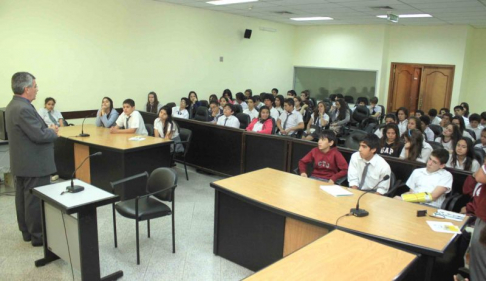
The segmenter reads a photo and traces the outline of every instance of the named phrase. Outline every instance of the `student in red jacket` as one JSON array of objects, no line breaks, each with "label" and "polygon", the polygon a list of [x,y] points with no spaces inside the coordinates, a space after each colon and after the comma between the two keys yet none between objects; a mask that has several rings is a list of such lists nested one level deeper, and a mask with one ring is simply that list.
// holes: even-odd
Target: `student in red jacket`
[{"label": "student in red jacket", "polygon": [[259,114],[259,118],[254,118],[252,122],[247,126],[246,131],[251,131],[259,133],[268,134],[272,134],[273,126],[273,122],[271,117],[270,116],[270,111],[268,107],[264,106],[261,106]]},{"label": "student in red jacket", "polygon": [[332,184],[337,180],[347,175],[348,168],[348,164],[337,148],[337,139],[335,133],[329,130],[327,130],[320,134],[318,142],[318,147],[314,148],[304,157],[299,162],[299,169],[302,177],[309,177],[306,173],[306,167],[308,163],[313,163],[314,168],[312,173],[311,178],[328,182]]}]

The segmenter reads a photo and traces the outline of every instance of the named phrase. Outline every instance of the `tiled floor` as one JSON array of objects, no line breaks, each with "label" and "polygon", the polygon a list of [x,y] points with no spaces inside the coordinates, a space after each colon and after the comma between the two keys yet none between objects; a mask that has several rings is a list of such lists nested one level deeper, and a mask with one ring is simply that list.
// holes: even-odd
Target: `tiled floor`
[{"label": "tiled floor", "polygon": [[[213,254],[214,191],[208,184],[220,178],[200,174],[189,168],[190,181],[186,181],[183,169],[179,163],[176,169],[179,176],[178,186],[176,190],[176,205],[175,209],[176,223],[176,253],[172,254],[171,243],[171,224],[170,217],[163,218],[151,221],[151,238],[147,238],[147,230],[145,221],[140,226],[141,265],[136,266],[135,222],[117,215],[118,241],[118,248],[114,248],[113,237],[113,227],[111,215],[111,206],[98,207],[98,225],[101,269],[102,277],[121,269],[124,273],[123,280],[239,280],[253,274],[249,270],[244,268]],[[42,247],[33,248],[29,243],[23,242],[16,221],[14,196],[0,196],[0,280],[72,280],[71,268],[68,263],[59,260],[40,268],[34,267],[34,261],[42,257],[43,253]],[[80,273],[75,270],[74,274],[75,280],[80,280]],[[0,192],[12,191],[1,186]]]}]

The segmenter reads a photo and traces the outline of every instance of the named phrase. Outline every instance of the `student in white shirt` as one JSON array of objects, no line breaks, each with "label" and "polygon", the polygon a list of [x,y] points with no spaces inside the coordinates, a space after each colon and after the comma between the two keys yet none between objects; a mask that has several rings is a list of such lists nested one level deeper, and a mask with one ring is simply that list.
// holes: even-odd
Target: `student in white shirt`
[{"label": "student in white shirt", "polygon": [[452,188],[452,174],[444,169],[449,156],[448,152],[444,149],[437,149],[433,151],[428,159],[426,168],[421,168],[415,169],[407,181],[406,185],[410,188],[409,192],[397,198],[405,201],[419,203],[424,203],[433,207],[440,208],[445,199],[446,194],[450,192]]},{"label": "student in white shirt", "polygon": [[447,150],[450,154],[452,154],[455,148],[457,143],[462,137],[460,130],[458,126],[453,124],[448,124],[450,125],[447,125],[446,129],[443,130],[441,135],[435,139],[435,142],[442,144],[443,148]]},{"label": "student in white shirt", "polygon": [[227,97],[222,96],[219,100],[219,106],[222,112],[222,109],[223,111],[225,105],[229,103],[229,101]]},{"label": "student in white shirt", "polygon": [[229,103],[227,104],[226,104],[223,110],[223,115],[218,118],[217,125],[225,126],[227,127],[240,128],[240,123],[238,119],[233,115],[234,111],[234,105]]},{"label": "student in white shirt", "polygon": [[480,164],[474,157],[474,146],[472,140],[463,136],[457,143],[454,152],[450,156],[450,158],[446,166],[452,168],[468,171],[474,173],[480,168]]},{"label": "student in white shirt", "polygon": [[115,125],[115,123],[119,116],[119,114],[113,107],[113,101],[108,97],[104,97],[102,100],[102,104],[96,115],[96,119],[95,123],[97,127],[102,127],[109,128]]},{"label": "student in white shirt", "polygon": [[464,115],[464,108],[460,105],[456,106],[455,105],[454,110],[455,116],[459,116],[463,118],[465,125],[465,126],[469,125],[469,119],[465,116]]},{"label": "student in white shirt", "polygon": [[280,113],[278,114],[282,114],[284,111],[283,107],[284,103],[284,97],[281,95],[277,95],[275,98],[275,109]]},{"label": "student in white shirt", "polygon": [[276,120],[279,118],[280,114],[277,109],[276,110],[273,106],[274,100],[275,100],[273,95],[271,94],[265,94],[264,97],[264,105],[268,107],[270,111],[270,116]]},{"label": "student in white shirt", "polygon": [[135,110],[135,102],[131,99],[126,99],[123,103],[123,112],[118,118],[116,122],[116,126],[110,127],[110,133],[115,134],[131,134],[144,135],[148,135],[144,122],[143,118],[139,112]]},{"label": "student in white shirt", "polygon": [[237,93],[236,94],[236,100],[235,104],[239,104],[242,108],[242,110],[248,109],[248,104],[247,106],[246,98],[244,94],[240,92],[239,92]]},{"label": "student in white shirt", "polygon": [[285,100],[284,105],[285,112],[281,114],[277,121],[277,126],[280,131],[280,135],[286,135],[290,136],[297,130],[304,129],[304,124],[303,119],[301,114],[294,109],[294,101],[291,97]]},{"label": "student in white shirt", "polygon": [[311,115],[311,119],[309,120],[306,132],[306,136],[301,137],[306,140],[317,141],[319,138],[319,134],[329,123],[329,117],[325,112],[325,106],[323,102],[322,101],[318,103],[318,104],[314,111],[315,112]]},{"label": "student in white shirt", "polygon": [[[453,117],[452,114],[448,113],[444,113],[442,116],[441,121],[439,125],[441,126],[443,130],[447,127],[447,125],[451,124],[452,122]],[[462,135],[462,132],[461,133]]]},{"label": "student in white shirt", "polygon": [[179,107],[176,106],[172,108],[172,114],[174,118],[178,118],[189,119],[189,113],[188,109],[189,105],[189,100],[190,99],[182,97],[184,98],[181,98],[180,105]]},{"label": "student in white shirt", "polygon": [[380,119],[381,113],[382,115],[381,108],[381,107],[377,105],[378,103],[378,98],[376,97],[372,97],[370,100],[369,110],[370,112],[371,117],[373,117],[377,119]]},{"label": "student in white shirt", "polygon": [[386,175],[391,176],[391,169],[389,165],[381,156],[377,154],[379,147],[380,140],[375,134],[367,134],[360,143],[359,151],[352,154],[349,164],[348,173],[348,177],[349,187],[362,190],[372,190],[378,184],[377,189],[377,193],[382,195],[388,192],[390,185],[390,179],[380,182]]},{"label": "student in white shirt", "polygon": [[409,114],[408,109],[407,109],[404,107],[400,107],[397,111],[398,126],[399,128],[400,135],[403,135],[408,129],[408,122]]},{"label": "student in white shirt", "polygon": [[[170,140],[174,141],[176,153],[184,152],[184,148],[182,144],[181,145],[181,140],[179,134],[179,130],[176,123],[172,119],[172,111],[170,107],[162,107],[159,111],[159,117],[154,120],[154,136],[162,138],[166,140]],[[171,152],[175,149],[173,144],[171,147]]]},{"label": "student in white shirt", "polygon": [[214,100],[210,102],[209,117],[209,121],[213,123],[216,123],[219,117],[223,114],[223,110],[219,108],[218,102]]},{"label": "student in white shirt", "polygon": [[54,109],[56,102],[54,98],[50,97],[49,97],[45,99],[45,101],[44,108],[40,109],[38,112],[39,114],[43,119],[47,126],[53,125],[60,126],[64,126],[63,117],[60,112]]},{"label": "student in white shirt", "polygon": [[480,138],[481,132],[483,128],[484,127],[480,125],[481,118],[479,114],[474,113],[469,116],[469,125],[466,126],[466,128],[471,130],[474,131],[476,139],[477,140]]},{"label": "student in white shirt", "polygon": [[428,143],[424,141],[423,135],[421,131],[417,129],[413,129],[415,130],[410,130],[406,133],[403,136],[405,140],[405,144],[403,148],[399,158],[404,159],[426,163],[433,149]]},{"label": "student in white shirt", "polygon": [[459,126],[459,128],[462,134],[462,136],[467,137],[474,141],[475,139],[465,130],[466,126],[465,127],[464,119],[460,116],[454,116],[452,119],[451,123],[455,124],[455,125]]},{"label": "student in white shirt", "polygon": [[437,116],[437,110],[433,108],[428,111],[428,114],[431,120],[431,124],[436,125],[440,125],[441,120],[442,119]]},{"label": "student in white shirt", "polygon": [[477,147],[478,148],[482,148],[485,152],[486,154],[486,128],[485,128],[481,131],[480,138],[480,142],[482,142],[477,144],[476,143],[475,148]]},{"label": "student in white shirt", "polygon": [[423,131],[425,136],[426,136],[426,141],[434,141],[435,137],[435,135],[433,131],[428,127],[430,124],[430,117],[426,115],[424,115],[419,117],[422,130]]},{"label": "student in white shirt", "polygon": [[154,92],[150,92],[148,95],[146,107],[146,112],[156,113],[157,114],[160,110],[162,108],[162,104],[158,101],[157,94]]},{"label": "student in white shirt", "polygon": [[[385,116],[385,125],[392,123],[396,124],[396,115],[394,113],[390,113]],[[383,128],[379,128],[373,133],[376,135],[381,139],[383,136],[383,132],[384,126]],[[400,135],[396,136],[399,137],[400,137]]]},{"label": "student in white shirt", "polygon": [[253,94],[252,96],[252,90],[250,89],[246,89],[244,93],[247,101],[248,99],[252,98]]},{"label": "student in white shirt", "polygon": [[243,109],[243,114],[244,113],[250,116],[250,120],[253,120],[254,118],[258,118],[259,114],[259,111],[255,109],[254,105],[255,99],[255,97],[252,97],[247,100],[247,104],[248,108],[244,110]]},{"label": "student in white shirt", "polygon": [[[273,88],[271,92],[272,92],[272,95],[276,98],[278,96],[278,92],[279,92],[277,88]],[[282,103],[283,105],[283,102]]]}]

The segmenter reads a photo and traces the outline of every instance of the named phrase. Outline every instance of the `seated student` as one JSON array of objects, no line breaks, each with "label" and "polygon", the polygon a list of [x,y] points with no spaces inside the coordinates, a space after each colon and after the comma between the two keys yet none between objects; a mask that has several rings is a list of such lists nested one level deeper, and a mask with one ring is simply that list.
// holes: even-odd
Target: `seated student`
[{"label": "seated student", "polygon": [[279,92],[277,88],[273,88],[271,92],[274,97],[276,98],[278,96],[278,92]]},{"label": "seated student", "polygon": [[485,152],[486,154],[486,128],[485,128],[481,131],[480,138],[480,143],[476,144],[475,147],[480,148],[482,148]]},{"label": "seated student", "polygon": [[160,110],[161,107],[162,109],[162,105],[158,100],[157,95],[155,92],[151,92],[148,94],[146,108],[146,112],[155,113],[157,114]]},{"label": "seated student", "polygon": [[416,110],[415,115],[415,117],[420,118],[420,117],[425,115],[423,111],[421,110]]},{"label": "seated student", "polygon": [[408,109],[407,109],[404,107],[400,107],[397,111],[398,126],[399,128],[400,135],[402,135],[409,129],[407,128],[409,115]]},{"label": "seated student", "polygon": [[115,123],[119,115],[119,114],[113,107],[113,103],[110,97],[104,97],[102,100],[101,109],[99,109],[96,115],[96,119],[95,123],[97,127],[102,127],[109,128],[115,125]]},{"label": "seated student", "polygon": [[465,125],[469,125],[469,120],[468,118],[464,116],[464,108],[460,105],[456,106],[455,105],[454,110],[455,116],[459,116],[463,118]]},{"label": "seated student", "polygon": [[378,183],[377,193],[382,195],[388,192],[390,185],[390,180],[381,181],[386,175],[390,176],[391,170],[389,165],[381,156],[376,153],[379,151],[379,138],[373,134],[367,134],[360,143],[359,151],[352,154],[349,164],[348,177],[349,187],[362,190],[372,190]]},{"label": "seated student", "polygon": [[233,104],[234,104],[232,93],[229,89],[225,89],[223,92],[222,97],[226,97],[228,101],[228,103]]},{"label": "seated student", "polygon": [[[471,244],[470,261],[469,265],[471,280],[486,280],[486,259],[485,261],[486,253],[486,198],[484,190],[480,195],[478,206],[481,206],[476,211],[476,220],[474,228],[475,230],[471,239]],[[486,165],[483,165],[474,176],[477,182],[484,184],[486,183]]]},{"label": "seated student", "polygon": [[431,120],[431,124],[436,125],[440,125],[441,120],[442,119],[437,116],[437,110],[433,108],[428,111],[428,114]]},{"label": "seated student", "polygon": [[[184,148],[181,143],[181,139],[179,135],[179,129],[176,124],[172,119],[172,108],[164,106],[159,111],[159,117],[154,120],[154,136],[162,138],[168,140],[173,140],[175,145],[175,151],[176,153],[184,152]],[[171,152],[174,152],[174,144],[171,147]]]},{"label": "seated student", "polygon": [[426,115],[424,115],[419,118],[421,122],[420,121],[422,132],[423,130],[425,137],[426,135],[426,141],[434,141],[435,137],[435,135],[433,131],[429,128],[430,122],[430,117]]},{"label": "seated student", "polygon": [[474,113],[469,116],[469,125],[466,126],[466,128],[474,131],[475,133],[476,139],[479,139],[483,128],[484,127],[480,125],[481,118],[479,114]]},{"label": "seated student", "polygon": [[188,107],[189,116],[191,119],[195,116],[197,109],[201,104],[198,100],[198,97],[196,92],[194,91],[190,91],[188,95],[188,100],[189,102],[187,103]]},{"label": "seated student", "polygon": [[465,126],[464,119],[460,116],[454,116],[450,122],[456,125],[460,127],[459,128],[461,132],[462,136],[470,138],[471,140],[475,140],[469,133],[469,132],[465,130]]},{"label": "seated student", "polygon": [[422,127],[420,126],[421,122],[420,119],[414,116],[408,117],[407,130],[401,137],[403,141],[403,139],[405,134],[406,134],[411,130],[417,130],[421,131],[424,136],[423,138],[425,142],[426,140],[425,135],[423,131],[422,132]]},{"label": "seated student", "polygon": [[464,117],[469,118],[470,113],[469,108],[469,107],[468,103],[464,102],[463,102],[459,105],[462,106],[464,110],[463,115]]},{"label": "seated student", "polygon": [[251,131],[259,133],[268,134],[272,134],[273,126],[273,122],[271,117],[270,116],[270,112],[268,108],[269,107],[263,106],[260,110],[258,118],[254,118],[251,123],[250,123],[246,129],[246,131]]},{"label": "seated student", "polygon": [[375,118],[378,119],[379,119],[382,113],[381,111],[381,107],[379,106],[378,105],[378,98],[374,96],[370,100],[369,110],[370,112],[370,116]]},{"label": "seated student", "polygon": [[253,96],[255,97],[254,102],[255,105],[253,106],[258,110],[260,110],[261,107],[265,105],[262,101],[261,103],[261,99],[259,95],[255,95],[257,96]]},{"label": "seated student", "polygon": [[255,103],[254,103],[256,99],[255,97],[252,97],[247,100],[247,104],[248,108],[244,110],[243,109],[243,113],[247,114],[250,116],[250,120],[252,120],[259,117],[259,111],[254,107]]},{"label": "seated student", "polygon": [[247,101],[249,99],[252,98],[253,94],[252,96],[252,90],[250,89],[246,89],[244,93],[244,94],[246,98]]},{"label": "seated student", "polygon": [[423,135],[421,131],[416,129],[414,130],[410,130],[403,135],[405,140],[405,144],[403,148],[399,158],[404,159],[426,163],[433,149],[432,149],[431,145],[424,141]]},{"label": "seated student", "polygon": [[236,99],[235,104],[239,104],[242,108],[242,110],[248,109],[248,106],[246,102],[246,98],[244,94],[240,92],[239,91],[236,95]]},{"label": "seated student", "polygon": [[310,178],[320,180],[334,184],[339,179],[347,175],[348,171],[348,164],[343,156],[337,148],[337,138],[333,131],[327,130],[319,134],[318,141],[318,146],[312,150],[299,161],[299,169],[301,176],[308,177],[306,170],[308,164],[313,162],[313,170]]},{"label": "seated student", "polygon": [[300,97],[297,96],[293,98],[294,102],[294,107],[296,111],[302,114],[301,111],[303,105],[302,100]]},{"label": "seated student", "polygon": [[213,100],[213,101],[210,102],[209,121],[213,123],[216,123],[218,118],[223,114],[223,110],[220,109],[218,103],[218,102]]},{"label": "seated student", "polygon": [[188,108],[190,104],[190,103],[189,99],[185,98],[181,98],[179,107],[176,106],[172,108],[172,114],[174,118],[178,118],[189,119],[189,113]]},{"label": "seated student", "polygon": [[315,106],[314,102],[310,98],[310,92],[309,90],[305,90],[301,92],[301,96],[300,96],[303,103],[308,104],[309,108],[313,109]]},{"label": "seated student", "polygon": [[293,90],[289,90],[287,93],[287,98],[292,98],[297,96],[296,92]]},{"label": "seated student", "polygon": [[480,163],[476,160],[474,156],[473,143],[471,139],[463,137],[457,142],[455,149],[451,155],[449,160],[446,166],[452,168],[468,171],[475,173],[480,167]]},{"label": "seated student", "polygon": [[314,141],[313,140],[317,141],[319,137],[319,133],[328,125],[329,121],[329,117],[325,112],[325,106],[323,102],[321,100],[311,116],[311,118],[308,123],[306,133],[305,131],[305,137],[304,135],[302,139]]},{"label": "seated student", "polygon": [[447,108],[441,108],[439,111],[439,115],[438,115],[441,119],[442,117],[445,113],[450,113],[450,110]]},{"label": "seated student", "polygon": [[275,98],[275,109],[280,113],[278,114],[282,114],[284,111],[283,107],[284,103],[284,97],[281,95],[277,95]]},{"label": "seated student", "polygon": [[[385,124],[389,124],[392,123],[396,124],[397,121],[396,116],[394,113],[390,113],[385,116]],[[373,133],[376,135],[381,139],[383,135],[383,131],[384,127],[380,128],[379,128]]]},{"label": "seated student", "polygon": [[405,184],[410,188],[409,192],[404,194],[400,197],[395,197],[408,202],[423,203],[438,208],[440,208],[445,199],[446,193],[450,192],[452,188],[452,174],[444,169],[449,158],[449,153],[444,149],[437,149],[432,151],[428,159],[426,168],[419,168],[414,170]]},{"label": "seated student", "polygon": [[223,110],[223,115],[218,118],[217,125],[225,126],[227,127],[240,128],[240,123],[238,119],[233,115],[234,113],[235,108],[233,104],[227,103],[229,104],[226,104]]},{"label": "seated student", "polygon": [[115,134],[127,134],[148,135],[143,118],[139,112],[135,110],[135,102],[131,99],[126,99],[123,103],[123,112],[116,121],[116,126],[110,127],[110,133]]},{"label": "seated student", "polygon": [[339,134],[343,126],[347,125],[350,120],[350,112],[349,112],[347,103],[342,99],[338,99],[335,104],[335,108],[330,110],[330,129],[334,131],[337,134]]},{"label": "seated student", "polygon": [[212,94],[209,96],[208,102],[214,101],[219,102],[219,100],[217,96],[218,95]]},{"label": "seated student", "polygon": [[294,108],[294,101],[291,97],[285,100],[284,105],[285,112],[281,114],[277,120],[277,126],[280,131],[280,134],[283,135],[292,136],[296,130],[304,129],[304,124],[303,119],[301,114],[297,112]]},{"label": "seated student", "polygon": [[355,111],[358,106],[366,106],[366,102],[364,100],[360,100],[358,104],[354,104],[356,105],[351,109],[353,113]]},{"label": "seated student", "polygon": [[446,129],[443,130],[441,135],[435,139],[435,142],[442,144],[443,148],[447,150],[450,154],[452,154],[455,148],[457,143],[462,136],[460,132],[460,130],[458,126],[453,124],[449,124],[446,128]]},{"label": "seated student", "polygon": [[49,126],[53,125],[60,126],[64,126],[64,122],[63,117],[60,112],[54,109],[56,102],[54,98],[50,97],[49,97],[45,99],[44,108],[40,109],[38,112],[48,127]]},{"label": "seated student", "polygon": [[272,94],[265,94],[264,97],[264,105],[268,108],[270,112],[270,116],[276,120],[279,118],[280,114],[277,109],[276,109],[273,107],[274,101],[275,100]]},{"label": "seated student", "polygon": [[385,133],[380,140],[380,145],[381,147],[378,154],[382,155],[386,155],[395,157],[399,157],[404,145],[400,140],[398,125],[391,123],[385,126],[383,130]]},{"label": "seated student", "polygon": [[219,106],[222,112],[222,109],[223,111],[225,105],[229,103],[229,101],[227,97],[222,96],[219,100]]},{"label": "seated student", "polygon": [[481,118],[480,125],[481,126],[484,128],[486,128],[486,110],[484,113],[483,111],[480,115]]},{"label": "seated student", "polygon": [[452,114],[448,113],[444,113],[442,116],[442,117],[441,121],[439,125],[441,126],[443,130],[450,124],[452,123],[452,118],[453,118]]}]

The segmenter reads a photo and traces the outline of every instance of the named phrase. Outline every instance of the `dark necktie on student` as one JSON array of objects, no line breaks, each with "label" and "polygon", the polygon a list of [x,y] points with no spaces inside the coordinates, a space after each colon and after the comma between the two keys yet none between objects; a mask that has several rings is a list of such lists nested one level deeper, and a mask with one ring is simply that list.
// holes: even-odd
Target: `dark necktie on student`
[{"label": "dark necktie on student", "polygon": [[228,121],[228,117],[225,118],[224,126],[226,126],[226,122]]},{"label": "dark necktie on student", "polygon": [[288,121],[290,117],[293,113],[289,113],[288,112],[287,117],[285,120],[283,125],[283,129],[286,130],[286,126]]},{"label": "dark necktie on student", "polygon": [[358,189],[360,189],[360,191],[363,186],[365,181],[365,180],[368,170],[370,163],[366,163],[366,165],[363,171],[360,183],[359,184]]},{"label": "dark necktie on student", "polygon": [[52,115],[50,111],[48,111],[48,115],[49,119],[54,123],[52,124],[58,125],[58,121],[56,121],[56,120]]},{"label": "dark necktie on student", "polygon": [[126,122],[126,129],[129,129],[129,121],[131,117],[131,115],[127,117]]}]

